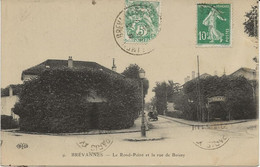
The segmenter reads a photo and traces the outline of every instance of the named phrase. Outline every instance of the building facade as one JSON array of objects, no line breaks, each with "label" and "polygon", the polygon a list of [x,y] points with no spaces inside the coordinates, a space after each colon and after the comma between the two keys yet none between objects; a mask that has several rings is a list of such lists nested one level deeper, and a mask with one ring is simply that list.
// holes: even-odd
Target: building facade
[{"label": "building facade", "polygon": [[10,86],[8,87],[9,91],[9,95],[7,96],[2,96],[1,99],[1,115],[6,115],[11,116],[15,119],[18,119],[19,117],[19,116],[13,113],[13,109],[15,104],[16,103],[20,100],[19,99],[18,95],[14,95],[12,86]]}]

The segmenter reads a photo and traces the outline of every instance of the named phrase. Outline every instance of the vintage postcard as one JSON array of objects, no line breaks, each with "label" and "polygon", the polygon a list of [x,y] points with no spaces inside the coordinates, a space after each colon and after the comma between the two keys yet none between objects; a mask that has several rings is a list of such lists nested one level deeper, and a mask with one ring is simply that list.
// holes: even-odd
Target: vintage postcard
[{"label": "vintage postcard", "polygon": [[257,0],[1,0],[1,135],[0,139],[1,157],[1,166],[257,166],[259,162],[259,85],[258,4]]}]

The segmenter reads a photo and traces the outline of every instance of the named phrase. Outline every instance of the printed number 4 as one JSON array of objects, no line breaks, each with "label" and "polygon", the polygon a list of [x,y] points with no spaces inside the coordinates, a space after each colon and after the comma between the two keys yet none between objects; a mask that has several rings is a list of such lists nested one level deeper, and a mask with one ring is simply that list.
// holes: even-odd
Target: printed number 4
[{"label": "printed number 4", "polygon": [[207,38],[207,33],[204,31],[201,32],[200,30],[199,35],[199,40],[206,40]]}]

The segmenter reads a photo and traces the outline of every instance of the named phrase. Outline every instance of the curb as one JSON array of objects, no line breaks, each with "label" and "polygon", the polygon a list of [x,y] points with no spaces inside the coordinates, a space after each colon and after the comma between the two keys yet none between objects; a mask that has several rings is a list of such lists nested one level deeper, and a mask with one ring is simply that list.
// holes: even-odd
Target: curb
[{"label": "curb", "polygon": [[[93,131],[87,132],[69,133],[45,133],[29,132],[21,131],[18,129],[14,129],[2,130],[0,131],[7,132],[16,133],[20,134],[24,134],[41,135],[45,135],[58,136],[62,136],[79,135],[96,135],[111,134],[128,133],[132,133],[141,132],[141,128],[138,127],[138,131],[137,129],[128,130],[130,129],[114,130],[105,130]],[[146,129],[144,130],[148,131],[150,130],[149,128],[149,124],[150,124],[145,117],[145,125]]]},{"label": "curb", "polygon": [[128,138],[123,140],[126,141],[134,142],[143,141],[155,141],[162,140],[165,138],[163,137],[159,137],[155,138],[157,137],[150,138],[146,137],[142,137],[140,138]]},{"label": "curb", "polygon": [[165,116],[159,115],[157,116],[159,117],[173,121],[178,123],[183,124],[190,126],[213,126],[224,125],[239,124],[237,123],[249,122],[246,120],[242,120],[234,122],[228,123],[221,123],[211,124],[207,123],[203,124],[193,124],[184,122],[177,120],[176,119],[178,118],[173,118]]},{"label": "curb", "polygon": [[[79,135],[96,135],[111,134],[128,133],[142,132],[140,131],[142,130],[138,130],[122,131],[113,131],[97,132],[90,132],[74,133],[42,133],[30,132],[26,132],[17,130],[13,131],[7,131],[1,130],[4,132],[8,132],[22,134],[40,135],[45,135],[58,136],[62,136]],[[150,129],[146,128],[146,132],[147,131]]]}]

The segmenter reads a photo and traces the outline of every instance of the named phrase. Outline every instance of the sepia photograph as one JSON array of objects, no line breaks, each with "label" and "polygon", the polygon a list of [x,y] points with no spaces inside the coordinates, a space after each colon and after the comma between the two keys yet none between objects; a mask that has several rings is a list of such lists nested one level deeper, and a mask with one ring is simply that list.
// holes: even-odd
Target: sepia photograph
[{"label": "sepia photograph", "polygon": [[259,166],[259,46],[258,39],[259,5],[257,0],[107,0],[1,0],[1,146],[0,165],[6,166],[153,166]]}]

